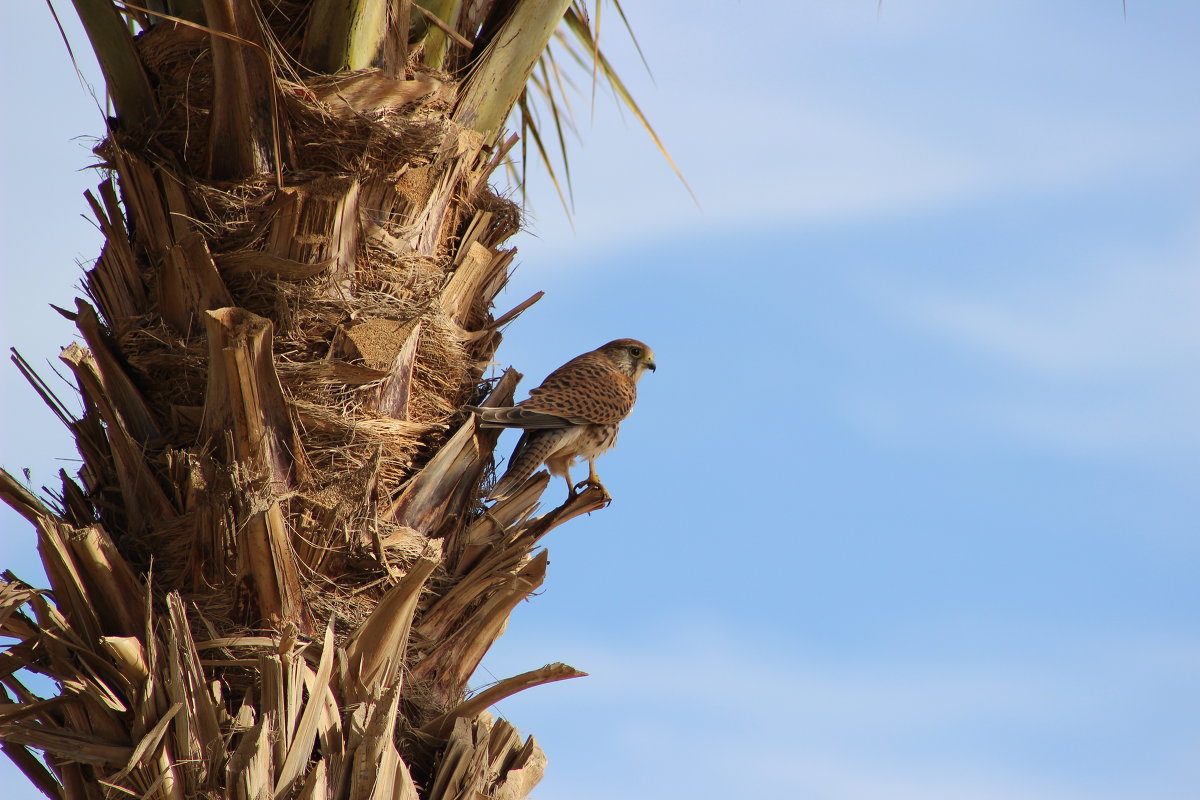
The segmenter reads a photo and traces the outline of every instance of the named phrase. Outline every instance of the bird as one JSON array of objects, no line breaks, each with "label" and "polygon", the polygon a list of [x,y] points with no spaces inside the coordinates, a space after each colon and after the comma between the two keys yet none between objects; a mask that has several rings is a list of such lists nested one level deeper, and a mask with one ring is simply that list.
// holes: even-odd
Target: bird
[{"label": "bird", "polygon": [[[508,497],[544,462],[552,474],[565,477],[570,500],[581,486],[601,489],[606,498],[610,497],[595,472],[595,458],[612,447],[616,440],[620,422],[631,412],[636,399],[636,384],[646,371],[656,371],[655,355],[649,346],[635,339],[624,338],[612,341],[569,361],[554,371],[522,401],[514,406],[472,408],[478,415],[480,428],[522,428],[523,433],[511,456],[505,473],[488,494],[488,500],[502,500]],[[570,468],[577,458],[587,458],[589,465],[589,478],[577,485],[571,482]]]}]

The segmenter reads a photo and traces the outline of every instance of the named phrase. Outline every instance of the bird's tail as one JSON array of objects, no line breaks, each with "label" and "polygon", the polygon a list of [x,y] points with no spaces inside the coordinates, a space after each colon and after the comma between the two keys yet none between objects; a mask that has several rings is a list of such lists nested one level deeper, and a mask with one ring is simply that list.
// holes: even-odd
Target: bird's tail
[{"label": "bird's tail", "polygon": [[495,500],[503,500],[512,494],[519,486],[525,482],[555,449],[565,434],[562,429],[550,429],[524,432],[510,459],[508,468],[502,477],[489,492],[488,499]]}]

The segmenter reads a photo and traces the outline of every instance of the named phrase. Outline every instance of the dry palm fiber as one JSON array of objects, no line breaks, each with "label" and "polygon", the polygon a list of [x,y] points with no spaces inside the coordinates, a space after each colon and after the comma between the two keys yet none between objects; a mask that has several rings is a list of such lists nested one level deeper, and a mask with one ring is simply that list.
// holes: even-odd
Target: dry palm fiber
[{"label": "dry palm fiber", "polygon": [[[521,222],[517,207],[488,188],[488,178],[514,143],[498,131],[513,97],[490,129],[473,124],[489,114],[480,93],[494,55],[535,28],[510,28],[537,4],[454,4],[459,40],[399,14],[379,48],[382,65],[311,69],[317,3],[251,4],[210,0],[176,3],[179,14],[206,24],[176,24],[129,6],[125,12],[145,31],[132,40],[115,10],[102,0],[79,0],[118,109],[107,138],[96,150],[105,178],[87,199],[107,242],[85,281],[88,299],[63,312],[77,323],[83,342],[62,352],[82,399],[82,414],[71,415],[24,362],[18,364],[74,434],[85,465],[45,501],[2,472],[0,495],[35,526],[51,592],[37,591],[10,574],[0,581],[0,634],[17,642],[3,654],[0,743],[34,783],[51,797],[525,797],[545,762],[536,742],[486,713],[487,705],[524,688],[581,674],[560,664],[533,670],[468,700],[466,682],[518,603],[541,585],[549,559],[537,544],[555,526],[604,504],[591,492],[535,517],[542,477],[485,512],[479,502],[496,434],[477,430],[464,405],[511,402],[518,374],[484,379],[505,325],[530,303],[496,317],[490,312],[514,255],[503,246]],[[26,687],[22,671],[40,672],[58,683],[58,694],[42,700]]]}]

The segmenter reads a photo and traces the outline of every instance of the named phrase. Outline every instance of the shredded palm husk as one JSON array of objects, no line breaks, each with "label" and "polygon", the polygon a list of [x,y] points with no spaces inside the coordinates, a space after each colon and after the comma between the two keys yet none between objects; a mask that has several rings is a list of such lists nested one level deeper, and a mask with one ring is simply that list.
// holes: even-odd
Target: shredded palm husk
[{"label": "shredded palm husk", "polygon": [[[0,471],[0,497],[33,524],[51,587],[42,592],[7,572],[0,579],[0,635],[15,642],[0,656],[0,748],[52,798],[523,798],[540,778],[546,761],[537,743],[486,708],[516,690],[584,674],[560,664],[530,671],[468,698],[467,683],[515,606],[543,583],[548,560],[538,543],[554,527],[606,504],[605,494],[592,489],[538,517],[544,473],[491,509],[481,506],[497,432],[478,430],[466,405],[511,404],[519,374],[486,375],[505,326],[538,298],[492,315],[515,252],[503,245],[521,224],[519,208],[487,185],[514,142],[456,118],[463,71],[486,69],[486,54],[527,34],[506,35],[502,4],[467,4],[454,27],[404,22],[379,44],[383,66],[316,72],[293,60],[306,49],[303,26],[323,3],[241,4],[204,0],[208,25],[184,24],[129,6],[123,11],[145,32],[98,54],[109,69],[113,93],[119,109],[108,136],[96,150],[105,178],[87,200],[107,241],[84,281],[87,297],[67,312],[83,338],[61,355],[78,386],[83,412],[73,416],[18,356],[18,365],[75,436],[85,466],[43,498]],[[25,684],[30,671],[53,679],[58,692],[41,698]],[[108,18],[86,16],[100,0],[77,3],[90,27]]]}]

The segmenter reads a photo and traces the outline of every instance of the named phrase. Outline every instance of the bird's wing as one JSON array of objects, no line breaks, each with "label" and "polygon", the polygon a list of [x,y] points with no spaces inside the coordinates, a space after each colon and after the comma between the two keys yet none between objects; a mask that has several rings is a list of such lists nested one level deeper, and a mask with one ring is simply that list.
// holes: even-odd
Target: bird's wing
[{"label": "bird's wing", "polygon": [[632,409],[636,398],[636,387],[634,382],[614,366],[612,362],[599,353],[594,351],[579,356],[551,373],[540,386],[532,390],[529,398],[519,405],[523,408],[563,418],[575,424],[615,424],[624,419]]},{"label": "bird's wing", "polygon": [[576,423],[562,417],[519,406],[515,407],[469,407],[478,414],[481,428],[511,428],[534,429],[552,429],[569,427]]}]

